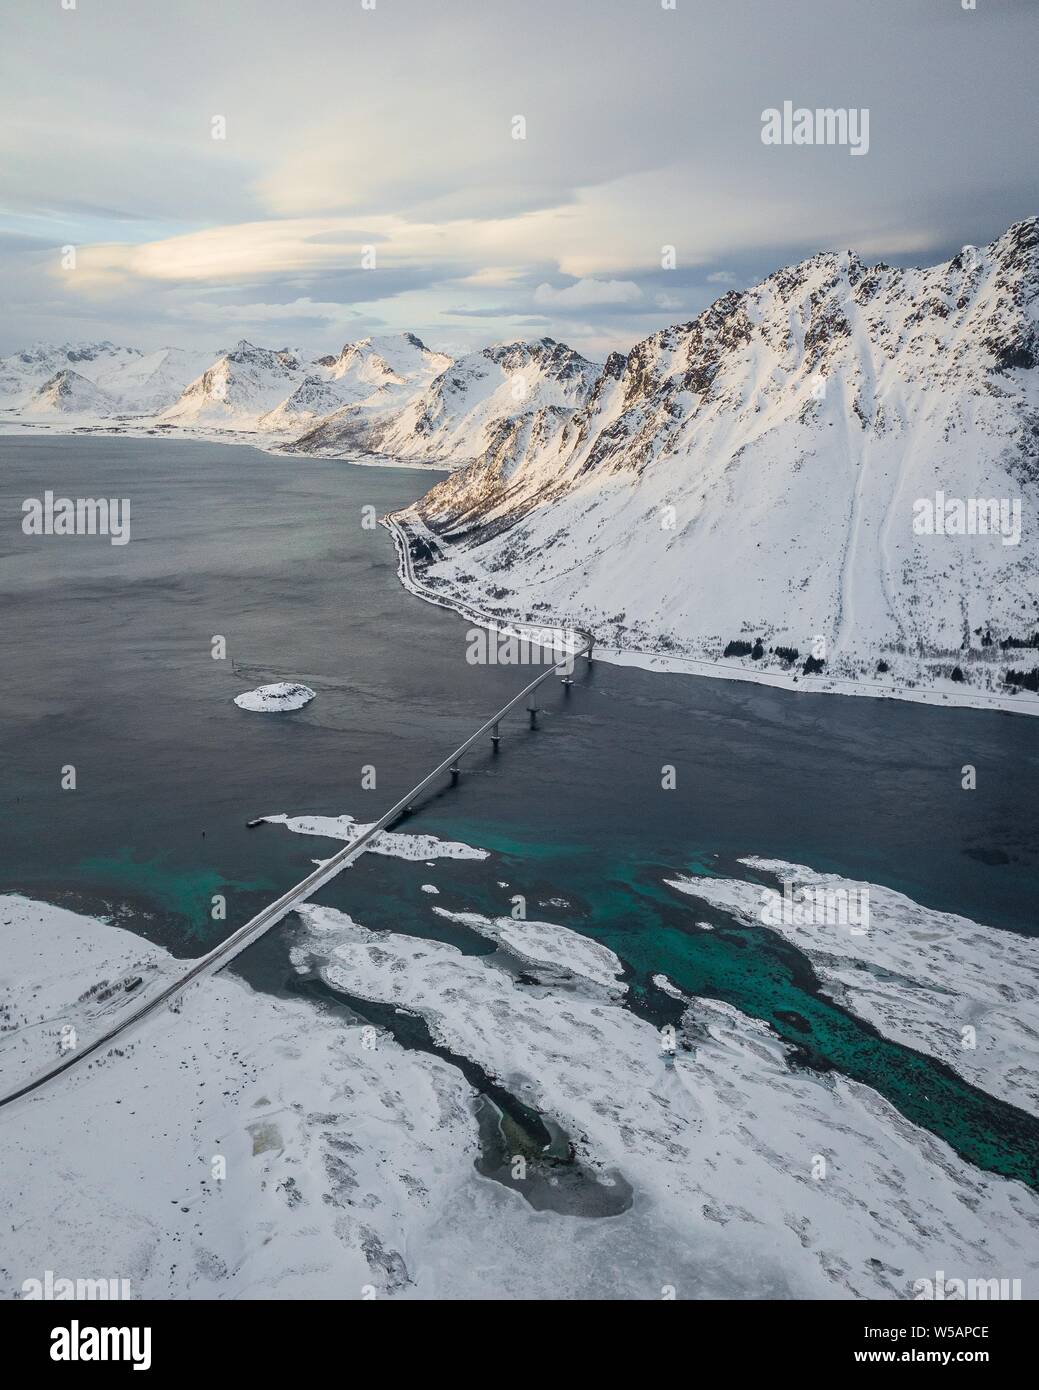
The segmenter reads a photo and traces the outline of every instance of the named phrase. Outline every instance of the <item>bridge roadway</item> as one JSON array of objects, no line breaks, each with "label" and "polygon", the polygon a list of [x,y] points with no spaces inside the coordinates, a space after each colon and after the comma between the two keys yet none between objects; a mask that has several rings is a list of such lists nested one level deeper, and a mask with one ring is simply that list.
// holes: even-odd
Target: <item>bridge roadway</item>
[{"label": "bridge roadway", "polygon": [[[174,999],[193,981],[221,969],[352,863],[379,833],[391,826],[434,781],[457,766],[457,761],[492,729],[496,736],[498,723],[546,680],[581,657],[591,655],[593,636],[579,629],[572,630],[582,643],[578,650],[571,652],[536,677],[358,837],[241,926],[206,955],[193,962],[177,979],[132,1009],[102,1035],[70,1051],[67,1056],[0,1099],[0,1109],[32,1093],[58,1077],[81,1065]],[[409,546],[405,535],[387,517],[387,524],[396,541],[402,566],[416,588],[421,588],[411,574]],[[474,611],[467,615],[478,621]],[[544,633],[544,628],[531,630]]]}]

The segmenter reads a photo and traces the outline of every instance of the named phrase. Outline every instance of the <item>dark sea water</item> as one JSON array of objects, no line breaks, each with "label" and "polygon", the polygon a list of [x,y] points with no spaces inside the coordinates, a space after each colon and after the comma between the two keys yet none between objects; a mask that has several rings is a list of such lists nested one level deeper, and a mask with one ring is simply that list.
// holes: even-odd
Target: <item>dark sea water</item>
[{"label": "dark sea water", "polygon": [[[378,816],[530,678],[527,669],[468,665],[465,621],[410,597],[398,584],[389,534],[362,526],[365,506],[388,512],[416,498],[440,475],[271,456],[240,446],[144,439],[0,437],[0,745],[3,811],[0,888],[104,914],[183,955],[199,955],[339,846],[245,820],[270,813]],[[564,923],[607,942],[630,968],[634,1008],[667,1022],[676,1007],[650,983],[655,972],[768,1020],[813,1067],[835,1068],[867,1082],[977,1163],[1039,1184],[1039,1126],[1020,1111],[982,1095],[935,1061],[887,1041],[821,996],[807,960],[764,928],[742,927],[665,887],[662,879],[692,868],[732,873],[738,855],[772,856],[891,886],[932,907],[959,912],[1000,930],[1035,933],[1039,882],[1039,719],[772,690],[763,687],[583,663],[568,695],[554,680],[539,691],[540,729],[513,717],[499,755],[471,753],[461,785],[428,795],[405,827],[493,850],[489,861],[440,861],[433,868],[368,853],[318,896],[369,926],[439,937],[476,952],[489,944],[433,915],[430,904],[502,915],[521,892],[531,916]],[[132,543],[113,547],[105,537],[25,537],[21,503],[50,489],[71,496],[130,498]],[[282,678],[304,681],[318,696],[304,711],[279,716],[248,714],[232,704],[239,692]],[[292,918],[235,966],[265,988],[288,985]],[[211,919],[213,894],[227,896],[227,921]],[[661,790],[662,765],[677,767],[677,790]],[[961,767],[977,767],[977,791],[961,789]],[[76,767],[76,790],[61,790],[62,767]],[[226,637],[227,660],[211,658],[213,636]],[[376,767],[377,788],[361,790],[364,766]],[[696,919],[716,923],[713,934],[690,930]]]}]

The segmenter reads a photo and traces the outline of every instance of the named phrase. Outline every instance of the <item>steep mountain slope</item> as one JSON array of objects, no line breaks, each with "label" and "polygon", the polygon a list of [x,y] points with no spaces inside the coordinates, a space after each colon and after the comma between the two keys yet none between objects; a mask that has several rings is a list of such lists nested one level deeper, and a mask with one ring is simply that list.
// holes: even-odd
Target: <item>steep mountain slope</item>
[{"label": "steep mountain slope", "polygon": [[418,391],[452,363],[448,356],[430,351],[415,335],[406,333],[368,338],[344,345],[339,355],[318,359],[295,391],[258,422],[261,429],[300,432],[320,419],[349,405],[366,404],[371,411],[389,409],[399,404],[410,394]]},{"label": "steep mountain slope", "polygon": [[[147,353],[132,347],[119,347],[107,341],[100,343],[41,345],[0,360],[0,409],[17,411],[26,418],[54,413],[56,392],[42,392],[53,379],[68,371],[99,389],[98,414],[122,413],[149,416],[174,403],[187,385],[211,359],[211,354],[169,347]],[[80,397],[85,414],[90,412],[90,395],[72,383],[71,388]],[[69,399],[57,393],[57,401]]]},{"label": "steep mountain slope", "polygon": [[33,393],[27,405],[27,413],[38,416],[57,415],[81,416],[92,418],[108,416],[118,410],[118,403],[92,382],[69,368],[65,368],[40,385]]},{"label": "steep mountain slope", "polygon": [[600,368],[565,345],[546,337],[533,343],[518,342],[490,347],[464,356],[440,372],[425,390],[412,395],[399,409],[387,411],[381,405],[342,410],[296,441],[296,450],[335,454],[346,448],[357,448],[401,458],[458,463],[476,458],[486,450],[503,422],[543,409],[562,408],[570,410],[585,403]]},{"label": "steep mountain slope", "polygon": [[317,373],[308,372],[291,393],[270,410],[257,419],[257,429],[265,431],[296,433],[306,429],[316,421],[340,409],[343,404],[343,396],[336,383]]},{"label": "steep mountain slope", "polygon": [[149,415],[160,412],[176,402],[188,384],[198,376],[212,358],[211,353],[172,347],[164,347],[149,353],[137,353],[125,360],[104,368],[93,378],[97,384],[120,403],[122,409],[136,414]]},{"label": "steep mountain slope", "polygon": [[416,336],[410,333],[367,338],[345,345],[338,357],[330,363],[330,379],[350,387],[362,398],[390,386],[402,386],[433,379],[451,365],[452,359],[445,354],[432,351]]},{"label": "steep mountain slope", "polygon": [[7,409],[28,406],[37,391],[61,372],[70,370],[84,380],[101,384],[104,390],[103,377],[133,366],[143,355],[137,349],[118,347],[109,341],[93,343],[40,344],[0,360],[0,408]]},{"label": "steep mountain slope", "polygon": [[290,396],[306,375],[305,369],[294,354],[285,348],[278,351],[257,347],[242,338],[235,348],[225,353],[186,387],[179,399],[160,415],[161,422],[184,426],[213,426],[243,429],[256,429],[260,418]]},{"label": "steep mountain slope", "polygon": [[[437,486],[402,520],[422,537],[412,548],[422,584],[510,616],[562,615],[594,627],[608,645],[798,672],[809,655],[824,661],[827,675],[933,684],[959,668],[969,684],[1001,689],[1006,666],[1026,666],[1025,653],[999,642],[1030,638],[1039,626],[1039,461],[1039,225],[1034,219],[1014,226],[988,249],[966,248],[949,263],[925,270],[863,265],[852,253],[818,255],[744,292],[728,294],[690,323],[669,328],[608,361],[579,410],[541,409],[493,421],[482,458]],[[970,517],[970,499],[1002,501],[1006,534],[917,534],[931,509]],[[744,657],[724,651],[736,639],[749,644]]]}]

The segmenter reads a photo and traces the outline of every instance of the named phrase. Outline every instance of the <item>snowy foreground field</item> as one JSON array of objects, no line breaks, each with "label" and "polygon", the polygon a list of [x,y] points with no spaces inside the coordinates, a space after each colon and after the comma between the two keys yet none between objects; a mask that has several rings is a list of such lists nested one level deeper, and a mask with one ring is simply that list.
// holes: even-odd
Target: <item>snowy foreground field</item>
[{"label": "snowy foreground field", "polygon": [[[401,1046],[386,1032],[304,999],[275,999],[226,972],[194,986],[179,1009],[147,1022],[123,1047],[1,1112],[0,1297],[21,1297],[24,1281],[45,1276],[129,1278],[134,1297],[490,1297],[659,1299],[672,1286],[677,1297],[913,1298],[915,1280],[949,1276],[1020,1279],[1026,1299],[1039,1288],[1039,1197],[1026,1186],[974,1168],[864,1085],[792,1067],[789,1048],[764,1024],[716,1001],[687,1000],[673,1060],[662,1053],[659,1031],[627,1010],[622,965],[608,949],[558,923],[491,920],[443,903],[454,859],[484,851],[423,836],[394,835],[381,850],[429,863],[422,907],[495,940],[494,954],[468,957],[446,943],[366,928],[340,911],[311,905],[290,921],[292,965],[353,997],[416,1015],[451,1057],[465,1058],[568,1135],[588,1184],[629,1196],[604,1216],[562,1214],[477,1171],[480,1137],[474,1090],[452,1061]],[[976,1019],[980,1047],[969,1080],[1035,1110],[1036,1040],[1021,1024],[1035,996],[1035,944],[935,912],[874,886],[869,977],[861,961],[831,958],[819,943],[800,936],[827,987],[885,1031],[925,1051],[943,1010]],[[139,977],[148,991],[177,966],[167,954],[116,926],[15,896],[0,898],[0,1067],[5,1090],[30,1062],[53,1057],[70,1019],[84,1036],[113,1005],[97,984]],[[751,910],[744,886],[722,879],[675,880],[681,888],[737,914]],[[277,819],[289,829],[347,840],[359,830],[351,818]],[[951,953],[959,960],[954,1011],[938,985]],[[826,1179],[812,1179],[815,1155],[826,1157]],[[783,865],[806,881],[812,870]]]}]

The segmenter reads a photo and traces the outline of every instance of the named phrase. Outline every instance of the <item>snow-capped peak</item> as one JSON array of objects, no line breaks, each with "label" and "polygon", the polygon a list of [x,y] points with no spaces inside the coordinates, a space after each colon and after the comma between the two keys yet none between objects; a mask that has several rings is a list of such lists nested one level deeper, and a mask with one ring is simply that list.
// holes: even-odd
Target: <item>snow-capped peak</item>
[{"label": "snow-capped peak", "polygon": [[[528,411],[519,406],[490,433],[481,458],[434,489],[416,511],[449,557],[432,571],[446,596],[465,574],[464,595],[523,617],[534,592],[544,609],[599,629],[605,641],[719,662],[732,642],[760,652],[765,665],[822,651],[826,670],[860,680],[882,666],[908,679],[951,678],[983,686],[1000,684],[999,640],[1030,636],[1039,622],[1039,472],[1034,443],[1039,427],[1039,227],[1035,218],[1016,224],[991,245],[925,270],[868,265],[852,253],[822,253],[776,272],[751,289],[727,293],[690,322],[655,332],[625,355],[612,354],[580,402]],[[1024,518],[1019,533],[962,535],[913,529],[929,504],[989,499]],[[468,358],[436,383],[444,400],[471,389]]]},{"label": "snow-capped peak", "polygon": [[505,420],[548,407],[572,409],[585,401],[600,369],[567,346],[548,338],[531,343],[516,340],[472,352],[446,365],[424,389],[409,396],[395,412],[341,412],[298,441],[298,448],[317,451],[339,450],[344,444],[402,458],[462,462],[482,454]]},{"label": "snow-capped peak", "polygon": [[101,417],[109,415],[117,409],[117,403],[89,379],[66,366],[40,385],[32,394],[30,405],[33,413],[40,415],[67,415]]}]

